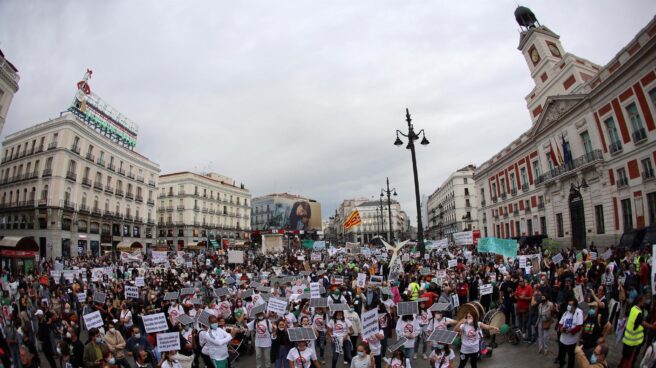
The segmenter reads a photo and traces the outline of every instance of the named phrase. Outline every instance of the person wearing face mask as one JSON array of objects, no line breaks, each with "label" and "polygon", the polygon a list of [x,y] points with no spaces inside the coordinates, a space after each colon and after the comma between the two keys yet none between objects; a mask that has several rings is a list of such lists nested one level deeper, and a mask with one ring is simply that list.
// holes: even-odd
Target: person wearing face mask
[{"label": "person wearing face mask", "polygon": [[381,362],[383,348],[382,347],[382,342],[385,338],[385,334],[382,329],[378,329],[376,333],[365,338],[365,336],[361,336],[363,345],[364,343],[369,350],[374,362],[374,366],[377,368],[381,368],[382,360]]},{"label": "person wearing face mask", "polygon": [[599,322],[597,311],[595,307],[588,304],[587,315],[582,327],[581,331],[580,342],[585,353],[586,357],[591,357],[593,351],[597,345],[597,341],[602,335],[603,329]]},{"label": "person wearing face mask", "polygon": [[96,328],[92,328],[88,331],[89,337],[89,342],[84,349],[83,358],[85,368],[102,368],[105,363],[104,355],[109,354],[109,350],[104,342],[99,330]]},{"label": "person wearing face mask", "polygon": [[356,353],[355,357],[352,359],[350,367],[353,368],[374,368],[375,366],[374,357],[368,345],[364,343],[362,343],[357,346]]},{"label": "person wearing face mask", "polygon": [[176,356],[176,351],[168,351],[163,353],[162,358],[159,365],[160,368],[182,368],[182,366],[179,361],[175,358]]},{"label": "person wearing face mask", "polygon": [[213,315],[209,317],[210,328],[206,331],[202,331],[199,336],[199,340],[202,347],[202,353],[206,355],[210,358],[214,368],[227,368],[228,364],[228,354],[227,345],[232,340],[232,336],[224,330],[220,328],[217,317]]},{"label": "person wearing face mask", "polygon": [[603,344],[598,344],[594,349],[589,360],[583,350],[580,346],[577,346],[575,350],[576,358],[576,366],[580,368],[608,368],[608,364],[606,360],[607,355],[609,350],[607,345]]},{"label": "person wearing face mask", "polygon": [[565,367],[565,355],[568,356],[567,368],[574,368],[575,357],[574,354],[574,350],[578,341],[578,335],[583,323],[583,312],[576,306],[578,305],[577,300],[574,298],[569,300],[566,309],[559,322],[557,328],[560,333],[558,355],[557,359],[561,368]]},{"label": "person wearing face mask", "polygon": [[538,353],[540,354],[549,355],[549,331],[551,327],[552,321],[553,303],[547,299],[544,294],[540,294],[540,303],[538,306],[538,321],[537,325],[538,335]]},{"label": "person wearing face mask", "polygon": [[459,368],[464,368],[469,360],[472,368],[477,368],[477,361],[480,351],[480,340],[482,336],[482,330],[491,330],[499,332],[498,328],[479,322],[477,316],[468,312],[464,319],[458,321],[453,331],[459,332],[461,336],[460,359]]},{"label": "person wearing face mask", "polygon": [[415,341],[420,334],[421,330],[418,319],[413,315],[404,315],[397,321],[396,330],[397,337],[404,337],[407,339],[403,346],[405,355],[408,359],[412,359],[414,353]]},{"label": "person wearing face mask", "polygon": [[644,294],[636,299],[636,303],[631,308],[627,319],[623,337],[622,339],[623,345],[621,364],[626,364],[626,366],[633,366],[636,359],[645,340],[645,330],[653,327],[645,319],[643,309],[645,309],[647,305],[647,300],[651,301],[651,295]]},{"label": "person wearing face mask", "polygon": [[343,311],[336,311],[333,313],[333,317],[327,324],[328,333],[327,333],[329,340],[332,341],[332,368],[336,368],[337,362],[340,354],[336,352],[337,348],[337,344],[341,344],[345,362],[350,362],[352,349],[350,344],[351,342],[348,337],[352,329],[351,320],[345,319]]},{"label": "person wearing face mask", "polygon": [[109,350],[115,359],[115,364],[119,365],[125,368],[130,368],[130,367],[126,359],[125,351],[126,343],[121,333],[115,328],[116,326],[112,320],[107,325],[108,330],[104,337],[104,340]]},{"label": "person wearing face mask", "polygon": [[256,368],[271,368],[271,363],[270,358],[272,342],[272,326],[270,321],[266,319],[263,312],[255,314],[257,318],[247,324],[248,330],[255,334],[255,352]]},{"label": "person wearing face mask", "polygon": [[352,356],[354,356],[356,351],[355,350],[357,347],[357,341],[361,331],[361,320],[359,315],[351,304],[349,310],[345,311],[345,318],[351,322],[351,328],[349,332],[349,338],[351,342],[351,346],[353,347]]},{"label": "person wearing face mask", "polygon": [[310,368],[313,364],[315,368],[320,368],[317,358],[316,353],[313,349],[309,347],[307,341],[299,341],[296,343],[296,347],[290,349],[286,357],[290,368]]},{"label": "person wearing face mask", "polygon": [[317,336],[317,343],[319,355],[322,364],[325,364],[324,355],[325,351],[326,339],[326,335],[327,331],[326,326],[327,315],[324,308],[316,307],[314,313],[310,318],[311,325],[313,328]]},{"label": "person wearing face mask", "polygon": [[403,349],[399,349],[395,351],[390,359],[386,359],[386,363],[385,368],[405,368],[411,366],[410,359],[405,356]]},{"label": "person wearing face mask", "polygon": [[451,350],[447,344],[438,343],[433,346],[433,350],[429,358],[432,368],[451,368],[451,361],[455,359],[455,353]]},{"label": "person wearing face mask", "polygon": [[119,320],[123,330],[126,334],[128,336],[129,336],[131,331],[132,331],[133,322],[132,317],[132,312],[128,307],[125,301],[124,301],[121,306],[121,310],[119,314]]},{"label": "person wearing face mask", "polygon": [[85,347],[83,343],[79,340],[78,335],[75,331],[68,331],[66,334],[65,341],[71,345],[72,355],[70,362],[73,368],[80,368],[84,366],[83,356]]},{"label": "person wearing face mask", "polygon": [[140,348],[145,350],[149,353],[154,349],[146,337],[142,335],[140,330],[138,326],[134,325],[132,329],[132,336],[127,340],[126,345],[127,354],[130,356],[136,357],[135,352]]}]

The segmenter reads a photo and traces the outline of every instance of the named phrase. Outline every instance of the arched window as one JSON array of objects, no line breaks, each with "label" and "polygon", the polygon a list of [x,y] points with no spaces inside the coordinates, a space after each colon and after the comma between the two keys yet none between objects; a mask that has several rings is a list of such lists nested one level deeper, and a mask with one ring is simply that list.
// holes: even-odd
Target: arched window
[{"label": "arched window", "polygon": [[36,188],[34,187],[32,187],[30,194],[30,201],[34,201],[35,200],[36,192]]},{"label": "arched window", "polygon": [[47,200],[48,198],[48,193],[49,187],[47,184],[43,186],[41,193],[41,199],[43,200]]},{"label": "arched window", "polygon": [[86,207],[87,199],[87,194],[85,193],[83,193],[81,201],[81,205],[84,207]]},{"label": "arched window", "polygon": [[65,192],[64,200],[68,203],[71,201],[71,188],[69,187],[68,186]]}]

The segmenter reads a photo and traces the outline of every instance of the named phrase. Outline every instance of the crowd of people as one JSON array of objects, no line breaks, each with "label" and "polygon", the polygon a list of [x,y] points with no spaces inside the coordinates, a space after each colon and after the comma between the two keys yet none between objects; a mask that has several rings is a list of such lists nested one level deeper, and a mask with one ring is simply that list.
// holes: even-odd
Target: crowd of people
[{"label": "crowd of people", "polygon": [[[610,249],[598,253],[597,248],[549,250],[538,245],[521,247],[516,257],[477,252],[475,246],[455,246],[427,251],[424,257],[409,244],[397,254],[402,260],[400,272],[390,272],[391,255],[384,246],[372,244],[363,248],[332,246],[322,250],[295,248],[280,254],[263,254],[254,248],[246,251],[243,260],[235,262],[224,250],[197,253],[169,252],[165,258],[148,255],[143,261],[125,257],[76,258],[44,260],[29,274],[2,269],[2,316],[0,320],[0,361],[3,367],[29,368],[34,367],[90,368],[119,367],[233,367],[239,354],[255,353],[256,368],[318,368],[327,363],[333,368],[343,363],[353,368],[410,368],[422,359],[434,368],[476,367],[483,351],[495,345],[500,335],[511,335],[535,347],[536,354],[552,355],[559,367],[609,367],[609,349],[621,350],[619,367],[655,367],[656,361],[652,291],[651,249],[633,251]],[[365,331],[362,315],[376,309],[379,324],[373,331]],[[291,330],[301,328],[311,329],[314,338],[299,340]],[[150,317],[160,313],[165,321],[163,328],[154,328]],[[410,313],[398,309],[399,303],[416,302],[416,310]],[[487,311],[502,315],[504,323],[486,320]],[[287,303],[281,310],[272,307],[271,298]],[[456,332],[437,338],[436,330]],[[485,313],[464,306],[480,305]],[[175,338],[164,345],[164,334]],[[321,298],[312,297],[318,285]]]}]

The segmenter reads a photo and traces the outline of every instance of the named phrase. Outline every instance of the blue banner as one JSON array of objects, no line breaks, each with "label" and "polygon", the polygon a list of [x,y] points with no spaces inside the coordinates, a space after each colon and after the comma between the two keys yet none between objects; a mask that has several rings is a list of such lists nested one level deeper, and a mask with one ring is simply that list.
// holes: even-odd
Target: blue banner
[{"label": "blue banner", "polygon": [[480,238],[478,241],[477,249],[479,253],[492,253],[502,255],[505,257],[517,257],[517,253],[518,245],[516,240],[509,239],[491,238]]}]

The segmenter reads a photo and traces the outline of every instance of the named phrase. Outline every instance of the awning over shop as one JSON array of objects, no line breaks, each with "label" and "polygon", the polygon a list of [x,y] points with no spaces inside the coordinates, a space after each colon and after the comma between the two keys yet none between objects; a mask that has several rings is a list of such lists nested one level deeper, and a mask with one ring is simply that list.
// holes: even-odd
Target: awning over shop
[{"label": "awning over shop", "polygon": [[132,252],[137,251],[143,248],[142,244],[138,242],[134,242],[126,241],[124,242],[119,242],[117,245],[117,250],[123,252]]},{"label": "awning over shop", "polygon": [[18,258],[30,258],[34,257],[38,254],[39,248],[33,237],[26,237],[4,236],[0,241],[0,256]]},{"label": "awning over shop", "polygon": [[211,245],[216,248],[220,247],[220,245],[217,240],[211,239],[209,240]]}]

